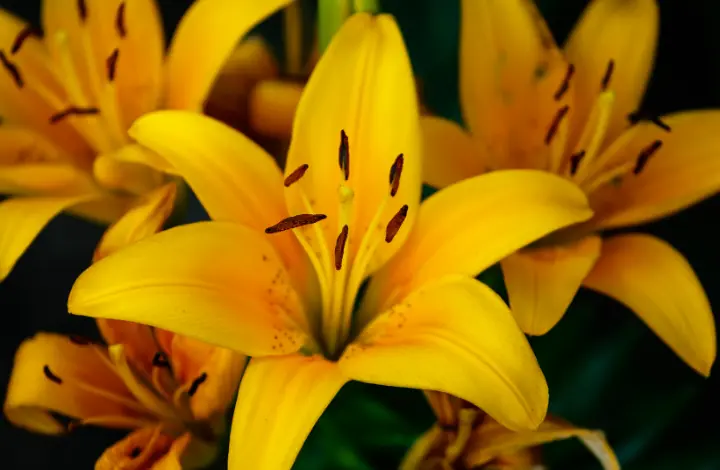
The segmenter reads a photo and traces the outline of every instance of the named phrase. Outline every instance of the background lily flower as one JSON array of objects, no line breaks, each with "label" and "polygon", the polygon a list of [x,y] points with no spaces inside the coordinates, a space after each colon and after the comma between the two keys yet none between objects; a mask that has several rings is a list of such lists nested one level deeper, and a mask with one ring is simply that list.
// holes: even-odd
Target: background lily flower
[{"label": "background lily flower", "polygon": [[127,133],[128,126],[143,113],[164,108],[200,111],[216,75],[242,34],[290,0],[250,1],[226,0],[207,0],[193,5],[180,23],[166,57],[162,24],[154,0],[44,0],[42,10],[43,38],[30,26],[0,8],[0,115],[4,119],[0,134],[0,192],[19,196],[0,203],[0,279],[6,277],[17,260],[49,220],[66,209],[105,223],[114,221],[137,202],[138,197],[164,184],[169,177],[156,169],[168,169],[157,157],[133,143]]},{"label": "background lily flower", "polygon": [[[547,405],[547,387],[529,345],[502,300],[492,290],[470,277],[518,248],[558,228],[590,218],[583,192],[555,175],[524,170],[477,177],[438,193],[420,207],[421,157],[419,118],[411,68],[400,32],[392,17],[358,14],[347,21],[320,60],[304,92],[296,116],[285,178],[271,157],[249,139],[209,117],[180,111],[163,111],[144,116],[133,125],[130,135],[157,153],[185,177],[214,221],[177,227],[137,243],[96,263],[78,279],[67,302],[71,313],[122,320],[140,321],[253,356],[243,378],[234,414],[229,459],[231,468],[289,469],[312,426],[341,387],[350,380],[393,386],[445,391],[474,403],[512,429],[532,428],[542,423]],[[376,273],[359,307],[361,284],[372,273]]]},{"label": "background lily flower", "polygon": [[691,267],[680,253],[664,242],[650,235],[626,234],[600,238],[604,230],[639,224],[667,216],[717,192],[720,185],[720,113],[716,110],[675,113],[661,119],[637,112],[652,67],[658,28],[658,8],[654,0],[593,0],[560,52],[536,7],[530,0],[462,0],[460,83],[463,114],[469,131],[441,118],[423,118],[423,129],[427,147],[424,174],[429,183],[440,187],[486,171],[508,168],[534,168],[562,175],[587,193],[595,215],[592,220],[560,231],[501,262],[513,313],[525,332],[537,335],[546,333],[559,321],[581,285],[609,295],[630,308],[692,368],[707,376],[716,355],[715,327],[708,300]]},{"label": "background lily flower", "polygon": [[530,470],[542,468],[542,459],[537,450],[540,445],[577,436],[597,458],[605,470],[620,470],[620,465],[613,451],[606,441],[603,432],[577,428],[560,419],[548,416],[537,429],[517,432],[507,429],[463,400],[442,393],[426,392],[426,396],[438,420],[436,424],[418,439],[408,452],[399,470],[447,470],[459,465],[464,468],[495,470]]}]

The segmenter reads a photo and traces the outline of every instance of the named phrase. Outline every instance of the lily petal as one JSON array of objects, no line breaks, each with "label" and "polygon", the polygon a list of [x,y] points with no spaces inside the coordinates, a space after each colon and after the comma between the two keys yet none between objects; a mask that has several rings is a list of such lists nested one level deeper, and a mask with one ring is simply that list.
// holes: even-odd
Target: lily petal
[{"label": "lily petal", "polygon": [[[157,469],[156,465],[159,460],[169,452],[174,442],[173,438],[160,432],[159,426],[141,428],[135,431],[105,450],[96,463],[95,470],[112,470],[121,469],[128,470]],[[166,467],[167,470],[171,470],[173,467]]]},{"label": "lily petal", "polygon": [[0,202],[0,280],[4,279],[10,272],[17,261],[48,222],[61,212],[70,207],[93,197],[94,196],[86,196],[62,197],[21,197],[13,198]]},{"label": "lily petal", "polygon": [[556,100],[555,95],[562,86],[568,67],[534,2],[527,0],[463,0],[461,5],[460,70],[460,94],[464,117],[471,132],[485,147],[485,151],[493,160],[489,164],[495,168],[547,168],[551,159],[551,147],[544,141],[559,109],[569,104],[573,92],[565,92]]},{"label": "lily petal", "polygon": [[39,196],[69,196],[92,193],[97,191],[97,186],[86,173],[70,165],[64,164],[44,164],[29,164],[5,166],[0,166],[0,192],[7,194]]},{"label": "lily petal", "polygon": [[95,263],[78,278],[70,294],[68,306],[71,313],[144,323],[196,338],[249,355],[268,355],[295,352],[306,343],[306,323],[302,306],[291,286],[286,272],[272,247],[262,234],[237,224],[214,222],[202,222],[170,229],[136,243]]},{"label": "lily petal", "polygon": [[237,470],[249,468],[260,470],[281,470],[290,469],[307,436],[322,413],[347,380],[337,365],[319,356],[304,357],[297,355],[276,358],[253,358],[243,377],[235,408],[230,439],[229,470]]},{"label": "lily petal", "polygon": [[705,376],[709,374],[716,355],[716,337],[714,320],[708,300],[698,279],[685,258],[667,243],[652,236],[639,234],[617,235],[604,240],[601,257],[585,280],[583,285],[614,298],[632,310],[681,358],[694,369]]},{"label": "lily petal", "polygon": [[342,371],[352,379],[375,384],[431,390],[447,393],[469,401],[511,429],[534,429],[543,421],[548,406],[548,391],[546,382],[528,343],[502,299],[485,285],[471,278],[454,277],[426,285],[380,315],[361,332],[357,338],[345,351],[339,362]]},{"label": "lily petal", "polygon": [[[366,232],[378,230],[377,238],[384,238],[386,225],[404,204],[409,206],[406,220],[392,243],[380,243],[375,250],[367,272],[371,272],[395,253],[406,237],[415,217],[420,197],[422,162],[418,107],[412,70],[400,31],[392,17],[385,15],[356,14],[348,19],[335,36],[317,65],[306,87],[297,109],[286,167],[287,175],[305,163],[309,165],[307,173],[285,193],[290,212],[294,214],[310,212],[300,193],[304,193],[312,210],[327,215],[328,221],[322,224],[326,246],[334,247],[338,234],[341,195],[337,191],[344,177],[337,163],[342,131],[348,136],[349,168],[347,184],[354,192],[351,203],[347,259],[354,260]],[[399,188],[395,197],[389,198],[390,189],[389,176],[394,162],[400,153],[405,156]],[[371,222],[385,200],[388,200],[375,222]]]},{"label": "lily petal", "polygon": [[67,428],[52,416],[51,412],[82,420],[104,417],[126,418],[126,425],[122,426],[122,420],[117,420],[121,427],[128,427],[152,420],[152,416],[132,396],[112,367],[103,348],[95,345],[73,343],[69,338],[57,334],[39,333],[21,344],[17,352],[8,387],[4,408],[5,416],[15,425],[41,433],[56,434],[67,432]]},{"label": "lily petal", "polygon": [[487,157],[483,155],[480,143],[474,141],[467,132],[454,122],[440,118],[423,116],[421,120],[421,128],[423,135],[423,177],[425,182],[437,188],[441,188],[462,180],[484,173],[487,169]]},{"label": "lily petal", "polygon": [[590,195],[591,205],[596,210],[599,220],[595,222],[599,227],[608,228],[648,222],[674,213],[716,193],[720,188],[720,161],[717,157],[720,150],[720,136],[717,131],[720,125],[720,110],[679,112],[661,119],[673,130],[668,133],[652,123],[643,123],[636,125],[619,138],[600,158],[604,161],[603,172],[630,163],[632,168],[642,152],[657,139],[662,141],[661,147],[652,155],[638,174],[628,173],[619,184],[606,184]]},{"label": "lily petal", "polygon": [[627,117],[629,113],[636,111],[642,99],[653,65],[659,29],[659,13],[656,0],[592,0],[572,32],[565,47],[567,60],[575,66],[575,112],[572,117],[571,142],[575,142],[579,137],[593,105],[599,94],[611,60],[613,61],[613,70],[608,86],[615,94],[615,102],[606,135],[606,142],[611,142],[628,124]]},{"label": "lily petal", "polygon": [[600,255],[601,239],[596,236],[589,236],[573,243],[561,246],[523,250],[509,256],[502,261],[502,268],[512,312],[521,328],[525,333],[533,335],[543,335],[552,329],[563,316],[580,286]]},{"label": "lily petal", "polygon": [[260,2],[252,0],[205,0],[193,3],[179,24],[170,47],[166,72],[168,81],[167,86],[166,107],[173,109],[185,109],[193,111],[201,111],[205,100],[217,75],[239,41],[250,29],[276,11],[290,3],[290,0],[268,0]]},{"label": "lily petal", "polygon": [[121,320],[110,320],[102,318],[98,318],[96,322],[102,337],[109,346],[121,344],[124,345],[124,352],[135,366],[142,368],[150,376],[153,367],[152,362],[155,355],[158,351],[158,346],[153,336],[153,332],[151,328],[145,325]]}]

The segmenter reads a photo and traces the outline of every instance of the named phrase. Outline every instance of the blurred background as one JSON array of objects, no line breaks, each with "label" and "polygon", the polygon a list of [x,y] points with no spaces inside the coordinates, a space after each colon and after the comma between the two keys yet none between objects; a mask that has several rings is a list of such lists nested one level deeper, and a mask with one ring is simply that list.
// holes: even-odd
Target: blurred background
[{"label": "blurred background", "polygon": [[[720,412],[715,403],[720,396],[720,373],[717,364],[708,380],[692,372],[627,309],[607,298],[582,290],[561,322],[549,335],[531,340],[550,387],[550,411],[582,427],[603,429],[626,470],[720,470]],[[93,321],[67,314],[66,297],[75,278],[89,263],[102,229],[66,215],[53,221],[21,259],[11,275],[0,286],[0,318],[5,322],[0,329],[0,396],[3,400],[15,350],[23,340],[39,331],[47,331],[96,335]],[[410,443],[433,423],[433,417],[420,392],[348,383],[332,403],[308,439],[296,463],[296,469],[395,469]],[[661,11],[661,34],[655,70],[643,108],[658,114],[687,109],[720,107],[720,2],[716,0],[659,0]],[[460,115],[457,99],[457,51],[459,4],[453,0],[381,0],[382,10],[395,14],[406,39],[416,75],[422,80],[425,105],[431,112],[458,119]],[[14,428],[0,417],[1,469],[91,468],[103,450],[125,434],[97,428],[81,428],[67,437],[45,437]],[[720,309],[720,258],[716,243],[720,243],[720,199],[719,195],[682,213],[639,229],[666,239],[688,258],[706,289],[712,305]],[[601,468],[578,442],[570,441],[544,447],[545,462],[552,469],[597,469]],[[537,0],[558,42],[562,43],[587,0]],[[159,0],[168,38],[191,0]],[[38,24],[40,0],[0,0],[0,6]],[[258,29],[280,51],[282,21],[277,15]],[[501,293],[503,288],[498,270],[490,270],[481,277]],[[205,217],[196,201],[191,200],[188,221]],[[223,458],[213,468],[227,468]]]}]

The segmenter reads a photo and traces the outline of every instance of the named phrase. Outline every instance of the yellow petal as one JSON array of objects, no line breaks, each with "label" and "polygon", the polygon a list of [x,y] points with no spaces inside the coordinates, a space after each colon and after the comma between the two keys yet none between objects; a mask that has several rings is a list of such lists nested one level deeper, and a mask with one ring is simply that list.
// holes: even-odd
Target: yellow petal
[{"label": "yellow petal", "polygon": [[[369,273],[389,258],[404,241],[415,218],[420,197],[422,160],[417,100],[412,70],[401,34],[394,20],[388,15],[357,14],[348,19],[336,34],[317,65],[306,87],[297,110],[286,168],[286,175],[304,164],[310,165],[305,176],[288,190],[286,197],[291,214],[307,213],[308,209],[299,193],[304,191],[313,212],[327,214],[328,220],[322,224],[327,247],[334,247],[342,224],[339,219],[340,197],[338,188],[344,177],[338,163],[342,129],[347,134],[349,147],[349,179],[346,183],[354,192],[348,217],[349,232],[346,258],[348,266],[355,257],[364,234],[369,231],[384,238],[386,225],[405,203],[409,206],[405,222],[392,243],[380,243],[375,251],[369,269]],[[400,153],[405,154],[398,194],[388,201],[377,222],[370,223],[390,193],[389,174],[394,161]]]},{"label": "yellow petal", "polygon": [[573,299],[578,289],[600,255],[601,243],[600,237],[590,236],[570,244],[560,246],[523,250],[509,256],[502,261],[502,269],[513,315],[524,332],[533,335],[542,335],[550,331],[562,317]]},{"label": "yellow petal", "polygon": [[104,417],[127,418],[125,427],[150,422],[153,418],[133,397],[113,369],[103,348],[95,345],[73,343],[70,338],[54,334],[40,333],[21,344],[16,354],[4,406],[4,412],[9,421],[18,426],[42,433],[56,434],[65,432],[67,428],[51,416],[51,412],[82,420]]},{"label": "yellow petal", "polygon": [[111,320],[100,318],[96,320],[98,328],[103,338],[108,345],[113,345],[120,344],[124,345],[124,352],[129,357],[133,364],[149,374],[151,374],[153,367],[152,362],[155,355],[158,351],[158,346],[153,336],[153,332],[150,327],[136,323],[118,320]]},{"label": "yellow petal", "polygon": [[94,254],[95,262],[116,251],[145,238],[159,231],[172,211],[178,185],[173,181],[155,190],[140,200],[138,204],[127,212],[105,232]]},{"label": "yellow petal", "polygon": [[7,194],[29,195],[36,196],[69,196],[97,192],[97,186],[87,174],[70,165],[64,164],[41,164],[28,164],[5,166],[0,166],[0,192]]},{"label": "yellow petal", "polygon": [[251,28],[279,9],[288,4],[291,0],[270,0],[259,2],[252,0],[205,0],[193,3],[179,24],[171,44],[166,71],[167,77],[167,85],[166,106],[173,109],[186,109],[194,111],[201,111],[205,99],[217,75],[239,41]]},{"label": "yellow petal", "polygon": [[609,171],[624,164],[629,164],[633,170],[640,154],[657,140],[662,140],[662,145],[647,161],[637,176],[630,170],[618,184],[608,183],[590,195],[591,204],[598,214],[599,220],[595,223],[602,227],[615,227],[646,222],[663,217],[678,211],[714,194],[720,189],[720,161],[717,157],[720,150],[720,136],[717,131],[720,124],[720,110],[677,113],[661,119],[673,130],[668,133],[652,123],[642,123],[629,130],[600,157],[605,163],[602,171]]},{"label": "yellow petal", "polygon": [[469,401],[508,427],[514,429],[528,429],[537,427],[544,419],[548,403],[547,384],[528,343],[502,299],[489,288],[476,280],[462,277],[453,277],[424,286],[379,316],[362,331],[358,337],[345,351],[339,362],[341,368],[346,375],[355,380],[383,385],[423,389],[444,392]]},{"label": "yellow petal", "polygon": [[0,129],[0,145],[4,151],[0,155],[0,168],[8,166],[26,164],[49,163],[57,163],[64,158],[68,158],[61,149],[41,134],[25,127],[3,125]]},{"label": "yellow petal", "polygon": [[219,222],[202,222],[170,229],[136,243],[94,264],[77,279],[68,302],[69,312],[89,316],[139,322],[166,329],[250,355],[282,354],[297,351],[306,343],[304,313],[300,301],[290,285],[288,275],[271,246],[261,234],[239,225]]},{"label": "yellow petal", "polygon": [[[174,442],[173,438],[160,432],[159,427],[146,427],[135,431],[105,450],[96,463],[95,470],[139,470],[148,469],[157,470],[156,463],[169,452]],[[166,467],[167,470],[174,470],[173,467]]]},{"label": "yellow petal", "polygon": [[319,356],[307,357],[293,355],[275,358],[252,358],[243,378],[235,407],[230,439],[229,470],[249,469],[260,470],[289,470],[312,427],[333,398],[348,379],[341,372],[336,363],[330,362]]},{"label": "yellow petal", "polygon": [[620,465],[613,451],[607,442],[602,432],[574,427],[570,424],[554,417],[548,417],[537,430],[531,431],[514,432],[505,428],[491,420],[485,420],[472,436],[464,461],[468,467],[483,466],[496,458],[555,441],[577,437],[597,458],[605,470],[620,470]]},{"label": "yellow petal", "polygon": [[480,142],[474,142],[468,133],[458,125],[448,120],[434,117],[421,117],[421,128],[423,135],[423,177],[425,182],[433,186],[441,188],[470,177],[478,175],[487,171],[487,157],[483,156]]},{"label": "yellow petal", "polygon": [[591,214],[584,195],[578,187],[564,179],[549,173],[532,170],[510,170],[489,173],[466,180],[441,190],[423,202],[418,219],[411,236],[401,250],[383,271],[372,281],[367,300],[370,314],[379,307],[383,309],[424,283],[448,274],[464,274],[474,276],[511,253],[557,229],[589,218]]},{"label": "yellow petal", "polygon": [[33,197],[13,198],[0,202],[0,280],[4,279],[10,272],[19,258],[25,251],[45,225],[58,214],[69,207],[86,200],[93,196],[77,196],[73,197]]},{"label": "yellow petal", "polygon": [[627,115],[639,108],[653,64],[658,34],[659,16],[656,0],[593,0],[587,8],[571,34],[565,47],[566,57],[575,66],[576,72],[572,80],[575,85],[575,112],[572,117],[571,138],[572,143],[578,138],[588,117],[593,104],[602,88],[602,83],[610,61],[615,62],[608,87],[615,93],[615,102],[605,141],[609,142],[628,126]]},{"label": "yellow petal", "polygon": [[690,366],[705,376],[709,374],[716,355],[716,338],[714,321],[708,300],[698,279],[685,258],[667,243],[649,235],[630,234],[614,236],[604,241],[601,256],[594,268],[585,280],[584,285],[614,298],[632,310],[677,354]]},{"label": "yellow petal", "polygon": [[489,164],[495,168],[523,167],[544,168],[549,164],[551,147],[544,141],[559,109],[569,104],[573,92],[567,90],[557,101],[554,97],[562,85],[568,68],[537,8],[531,0],[463,0],[461,6],[460,71],[460,94],[464,117],[471,132],[485,147],[484,151],[493,159]]},{"label": "yellow petal", "polygon": [[288,81],[274,80],[266,80],[257,84],[250,93],[248,107],[248,123],[251,129],[264,136],[280,139],[290,140],[295,115],[303,89],[301,84]]}]

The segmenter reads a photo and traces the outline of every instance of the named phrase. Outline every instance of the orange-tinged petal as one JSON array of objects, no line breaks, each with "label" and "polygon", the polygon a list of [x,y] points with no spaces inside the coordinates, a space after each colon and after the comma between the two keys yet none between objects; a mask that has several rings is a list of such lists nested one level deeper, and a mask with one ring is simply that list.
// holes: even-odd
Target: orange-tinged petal
[{"label": "orange-tinged petal", "polygon": [[166,106],[173,109],[186,109],[194,111],[201,111],[206,97],[223,64],[228,58],[239,41],[251,28],[279,9],[288,4],[291,0],[268,0],[260,2],[252,0],[205,0],[193,3],[179,24],[172,41],[166,69],[167,83]]},{"label": "orange-tinged petal", "polygon": [[20,257],[47,223],[63,210],[93,197],[85,195],[86,196],[62,197],[21,197],[13,198],[0,202],[0,280],[4,279],[10,272]]},{"label": "orange-tinged petal", "polygon": [[604,228],[643,223],[672,214],[718,192],[720,188],[720,136],[717,131],[720,125],[720,110],[679,112],[661,119],[673,129],[669,133],[651,123],[641,123],[629,130],[607,149],[606,154],[599,157],[603,164],[601,172],[612,172],[613,168],[629,164],[632,171],[636,168],[641,153],[657,140],[663,141],[661,147],[651,155],[637,174],[630,170],[619,183],[610,182],[591,194],[590,201],[598,216],[597,225]]},{"label": "orange-tinged petal", "polygon": [[560,246],[523,250],[509,256],[502,261],[502,269],[513,315],[524,332],[533,335],[544,335],[561,319],[574,297],[578,289],[600,255],[601,239],[596,236],[589,236],[575,242]]},{"label": "orange-tinged petal", "polygon": [[61,149],[41,134],[25,127],[3,125],[0,129],[0,145],[4,151],[0,155],[0,168],[14,165],[38,163],[56,163],[60,160],[67,157]]},{"label": "orange-tinged petal", "polygon": [[[285,193],[291,214],[315,212],[327,215],[328,220],[322,223],[326,246],[334,247],[341,227],[346,223],[349,227],[345,264],[353,263],[365,233],[384,238],[386,225],[404,204],[409,206],[406,220],[392,243],[379,243],[371,258],[368,273],[372,271],[388,259],[400,247],[415,219],[420,196],[422,161],[417,100],[411,66],[400,31],[392,17],[385,15],[356,14],[348,19],[336,34],[317,65],[305,89],[296,113],[292,139],[286,166],[286,176],[305,163],[309,165],[306,174]],[[398,193],[388,201],[378,219],[372,220],[390,194],[389,176],[392,166],[399,154],[405,155]],[[347,134],[349,152],[348,181],[344,183],[352,189],[352,195],[345,190],[341,195],[338,189],[345,176],[339,166],[339,151],[342,130]],[[346,222],[339,219],[341,200],[348,214]],[[303,201],[301,191],[307,196],[308,204]]]},{"label": "orange-tinged petal", "polygon": [[491,158],[488,164],[494,168],[522,167],[548,168],[551,158],[551,146],[546,143],[546,137],[556,115],[561,108],[570,104],[572,93],[569,89],[556,99],[556,95],[563,84],[568,68],[537,8],[531,0],[463,0],[461,5],[460,70],[460,94],[464,117],[471,132],[484,147],[483,151]]},{"label": "orange-tinged petal", "polygon": [[201,468],[205,468],[212,463],[217,454],[217,447],[214,443],[209,443],[193,437],[192,433],[187,433],[174,440],[168,451],[152,465],[151,470],[177,470]]},{"label": "orange-tinged petal", "polygon": [[[174,438],[160,432],[160,428],[156,426],[149,426],[135,431],[105,450],[96,463],[95,470],[138,470],[149,469],[156,470],[163,467],[157,467],[158,461],[168,454],[174,444]],[[176,470],[169,465],[165,470]]]},{"label": "orange-tinged petal", "polygon": [[584,282],[585,286],[614,298],[632,310],[681,358],[694,369],[705,376],[709,374],[716,355],[716,337],[714,320],[708,300],[698,279],[685,258],[667,243],[652,236],[639,234],[617,235],[604,241],[600,258]]},{"label": "orange-tinged petal", "polygon": [[289,470],[312,427],[339,390],[348,380],[342,373],[336,363],[330,362],[319,356],[304,357],[297,355],[252,359],[243,377],[235,408],[230,439],[229,470],[238,470],[251,468],[258,470]]},{"label": "orange-tinged petal", "polygon": [[425,182],[435,187],[441,188],[487,171],[487,157],[482,154],[481,142],[475,142],[467,132],[454,122],[445,119],[434,117],[421,117],[421,128],[423,135],[423,178]]},{"label": "orange-tinged petal", "polygon": [[571,142],[575,142],[582,131],[593,104],[601,90],[610,61],[614,63],[608,87],[615,93],[615,102],[606,137],[606,143],[615,138],[628,124],[627,117],[629,113],[636,111],[642,99],[653,64],[659,28],[659,11],[655,0],[593,0],[587,8],[571,34],[565,47],[566,57],[575,66],[576,72],[573,81],[575,88],[574,104],[575,112],[572,116],[571,133]]},{"label": "orange-tinged petal", "polygon": [[250,92],[248,106],[248,124],[252,130],[264,136],[281,139],[290,139],[295,115],[303,90],[303,85],[289,81],[273,80],[266,80],[257,84]]},{"label": "orange-tinged petal", "polygon": [[102,318],[98,318],[96,322],[102,337],[108,345],[113,345],[120,344],[124,345],[124,352],[130,359],[135,366],[150,374],[153,368],[152,363],[154,357],[158,350],[158,346],[153,336],[153,332],[151,328],[145,325],[121,320],[110,320]]},{"label": "orange-tinged petal", "polygon": [[284,354],[297,351],[307,342],[305,314],[297,295],[292,289],[288,275],[275,252],[262,234],[237,224],[216,222],[201,222],[168,230],[136,243],[95,263],[78,278],[70,294],[68,306],[71,313],[144,323],[189,336],[250,355]]},{"label": "orange-tinged petal", "polygon": [[458,276],[429,284],[411,294],[399,303],[380,315],[368,325],[345,351],[339,362],[342,371],[352,379],[375,384],[440,391],[465,399],[482,409],[510,429],[531,429],[537,427],[544,419],[548,403],[547,384],[528,343],[502,299],[485,285],[473,279]]},{"label": "orange-tinged petal", "polygon": [[104,349],[100,346],[73,342],[70,338],[54,334],[40,333],[21,344],[16,354],[4,406],[5,416],[14,424],[38,432],[53,434],[63,433],[68,429],[49,413],[59,413],[75,419],[88,420],[106,417],[126,418],[124,424],[121,418],[116,421],[119,427],[133,427],[152,421],[152,416],[134,398],[114,370]]}]

